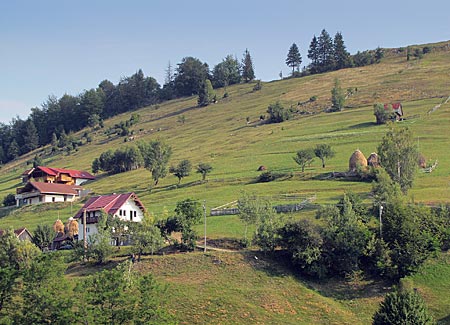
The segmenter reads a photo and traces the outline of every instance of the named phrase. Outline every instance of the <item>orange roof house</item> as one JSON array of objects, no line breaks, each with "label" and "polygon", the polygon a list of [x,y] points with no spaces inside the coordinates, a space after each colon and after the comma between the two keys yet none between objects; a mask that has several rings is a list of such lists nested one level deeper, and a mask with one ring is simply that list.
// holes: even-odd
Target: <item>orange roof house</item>
[{"label": "orange roof house", "polygon": [[72,185],[80,185],[85,182],[90,180],[94,180],[95,176],[85,171],[64,169],[59,168],[47,167],[43,166],[40,166],[27,170],[22,174],[22,182],[26,183],[32,180],[39,182],[52,183],[56,183]]}]

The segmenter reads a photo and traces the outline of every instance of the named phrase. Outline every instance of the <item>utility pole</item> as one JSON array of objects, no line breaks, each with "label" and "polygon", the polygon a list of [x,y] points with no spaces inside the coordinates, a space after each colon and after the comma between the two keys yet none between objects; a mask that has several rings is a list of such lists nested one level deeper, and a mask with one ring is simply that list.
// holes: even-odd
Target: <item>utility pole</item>
[{"label": "utility pole", "polygon": [[86,263],[87,257],[87,236],[86,219],[86,209],[84,209],[83,214],[83,237],[84,255],[84,260]]},{"label": "utility pole", "polygon": [[206,253],[206,247],[207,243],[206,236],[206,200],[204,200],[203,203],[204,220],[204,253]]},{"label": "utility pole", "polygon": [[382,215],[383,207],[380,203],[379,212],[379,225],[380,239],[382,239]]}]

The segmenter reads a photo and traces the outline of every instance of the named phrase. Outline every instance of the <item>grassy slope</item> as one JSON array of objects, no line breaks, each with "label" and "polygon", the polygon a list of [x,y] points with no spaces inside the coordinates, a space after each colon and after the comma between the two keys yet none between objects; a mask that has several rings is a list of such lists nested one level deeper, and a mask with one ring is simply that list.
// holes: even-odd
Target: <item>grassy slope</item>
[{"label": "grassy slope", "polygon": [[[207,108],[195,108],[196,98],[181,99],[139,110],[141,121],[133,130],[146,130],[136,135],[137,139],[163,138],[175,148],[172,163],[188,158],[194,163],[209,162],[214,168],[207,183],[198,184],[199,175],[192,175],[183,180],[181,187],[175,187],[176,179],[170,175],[149,192],[149,172],[140,170],[102,178],[86,186],[98,194],[125,191],[136,191],[149,210],[159,215],[172,210],[176,202],[187,197],[205,200],[210,208],[235,200],[243,190],[277,198],[282,193],[316,194],[318,203],[333,202],[347,189],[364,194],[370,190],[370,184],[339,181],[317,181],[311,177],[325,172],[346,170],[349,156],[358,147],[368,156],[375,149],[387,128],[373,124],[372,103],[402,100],[407,116],[420,115],[420,117],[401,123],[411,127],[417,136],[420,150],[427,158],[439,160],[439,168],[431,174],[419,174],[415,186],[410,192],[415,201],[428,202],[446,202],[450,196],[448,184],[450,163],[449,142],[450,102],[429,116],[426,112],[449,96],[450,55],[446,52],[426,55],[423,60],[406,62],[404,58],[390,56],[378,65],[344,70],[316,76],[265,83],[261,92],[251,92],[253,85],[239,85],[227,88],[231,97]],[[368,323],[381,298],[380,288],[375,288],[371,295],[370,284],[352,290],[347,283],[333,283],[317,284],[300,281],[288,269],[268,263],[262,255],[258,261],[248,254],[211,253],[207,255],[192,254],[151,258],[140,266],[143,272],[151,271],[162,281],[170,284],[170,295],[174,302],[174,311],[189,323],[203,323],[215,320],[219,323]],[[347,100],[347,104],[353,108],[338,113],[301,116],[281,124],[264,125],[246,124],[246,116],[255,122],[271,103],[279,99],[286,107],[318,95],[318,101],[306,108],[314,112],[329,105],[331,88],[335,77],[340,78],[343,88],[358,87],[358,93]],[[439,275],[448,273],[448,259],[429,266],[409,281],[424,292],[434,314],[438,319],[444,318],[448,301],[443,298],[448,290],[448,282]],[[0,219],[0,228],[25,226],[33,230],[40,223],[51,223],[57,218],[65,219],[72,215],[70,205],[26,207]],[[108,139],[99,131],[95,131],[93,144],[80,147],[79,151],[68,156],[55,156],[44,161],[48,165],[89,170],[92,160],[105,150],[124,145],[123,138]],[[297,149],[329,142],[338,153],[323,170],[317,161],[302,175],[291,158]],[[208,221],[208,236],[212,238],[241,238],[243,229],[236,217],[210,217]],[[33,153],[22,159],[4,166],[0,173],[0,198],[13,191],[19,184],[19,176],[26,167],[25,161],[34,157]],[[260,184],[252,183],[259,174],[256,170],[259,165],[264,165],[273,171],[293,173],[292,177],[282,181]],[[107,127],[129,118],[130,114],[123,114],[105,122]],[[177,120],[181,114],[187,118],[183,126]],[[224,90],[218,90],[219,99]],[[79,204],[72,207],[73,213]]]},{"label": "grassy slope", "polygon": [[[199,174],[194,174],[184,179],[181,186],[176,188],[176,178],[170,175],[163,179],[157,187],[149,191],[150,175],[143,169],[100,179],[86,186],[99,194],[127,191],[135,191],[151,211],[159,215],[165,210],[172,211],[176,202],[189,196],[207,201],[207,207],[212,208],[234,200],[238,197],[241,190],[268,196],[275,196],[282,193],[316,194],[318,203],[333,202],[346,190],[368,194],[371,184],[364,183],[311,179],[312,176],[331,171],[345,171],[348,167],[348,159],[353,151],[359,147],[367,156],[375,150],[387,127],[374,125],[372,103],[402,100],[406,116],[421,116],[401,123],[412,128],[417,138],[420,150],[428,159],[439,159],[439,168],[433,174],[419,174],[415,186],[410,192],[414,200],[424,202],[446,202],[450,196],[448,171],[450,166],[449,138],[450,102],[429,116],[427,111],[450,95],[448,76],[450,72],[450,57],[447,52],[427,54],[422,60],[407,61],[401,57],[389,57],[381,64],[360,68],[347,69],[326,74],[265,83],[261,92],[251,92],[253,85],[239,85],[227,88],[231,97],[204,108],[195,108],[196,98],[181,99],[137,111],[141,117],[141,122],[133,127],[138,141],[159,138],[165,139],[174,148],[173,165],[182,159],[190,159],[194,165],[200,162],[209,162],[214,168],[207,183],[199,184]],[[347,104],[353,108],[337,113],[302,116],[280,124],[258,125],[256,121],[270,103],[279,100],[287,107],[316,95],[319,99],[306,109],[313,111],[328,106],[334,78],[340,78],[343,88],[358,87],[358,92],[347,100]],[[99,130],[93,134],[94,140],[92,144],[80,147],[79,151],[69,155],[60,155],[43,160],[48,165],[89,170],[92,160],[105,150],[125,145],[122,138],[108,138]],[[317,160],[302,176],[292,157],[298,149],[313,146],[318,143],[330,143],[338,154],[326,164],[323,170]],[[0,174],[0,197],[14,191],[19,184],[19,175],[26,167],[25,160],[34,157],[34,152],[23,159],[4,166]],[[293,176],[283,181],[260,184],[252,182],[260,174],[256,170],[261,164],[273,171],[289,173]],[[18,225],[16,217],[0,219],[0,227]],[[129,118],[130,114],[124,114],[107,121],[106,127]],[[31,221],[23,226],[35,225],[34,216],[25,212],[24,218]],[[186,116],[186,124],[182,124],[176,121],[180,115]],[[246,117],[255,122],[247,126]],[[218,90],[219,99],[224,90]]]},{"label": "grassy slope", "polygon": [[[231,253],[210,251],[205,254],[201,253],[178,254],[162,256],[145,256],[141,262],[133,266],[140,273],[152,273],[159,282],[167,285],[167,297],[171,303],[170,311],[179,319],[182,324],[369,324],[385,293],[391,289],[390,284],[362,279],[330,279],[323,282],[316,282],[296,275],[292,269],[279,260],[274,260],[258,252],[251,251]],[[415,276],[407,278],[402,281],[406,287],[417,288],[426,301],[432,315],[441,324],[450,324],[448,312],[450,283],[450,255],[442,254],[438,258],[430,260]],[[88,267],[80,268],[74,265],[69,269],[68,276],[73,279],[79,279],[85,275],[98,271],[98,267]],[[104,267],[111,268],[113,264]]]}]

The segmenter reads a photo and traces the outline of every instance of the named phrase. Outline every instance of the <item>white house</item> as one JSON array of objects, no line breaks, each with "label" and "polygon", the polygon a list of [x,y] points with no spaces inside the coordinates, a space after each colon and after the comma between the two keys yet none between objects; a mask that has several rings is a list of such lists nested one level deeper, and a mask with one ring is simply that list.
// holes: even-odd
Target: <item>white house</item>
[{"label": "white house", "polygon": [[86,236],[88,237],[98,233],[97,227],[98,219],[101,214],[111,215],[125,221],[138,222],[142,222],[146,209],[135,193],[126,193],[124,194],[114,194],[91,197],[77,213],[74,217],[78,222],[79,226],[79,231],[78,240],[84,240],[84,235],[83,224],[84,214],[86,214]]},{"label": "white house", "polygon": [[16,201],[16,206],[19,207],[24,205],[33,204],[53,202],[70,202],[75,200],[82,195],[83,190],[80,186],[74,185],[59,184],[53,183],[29,182],[23,187],[17,188],[15,197]]}]

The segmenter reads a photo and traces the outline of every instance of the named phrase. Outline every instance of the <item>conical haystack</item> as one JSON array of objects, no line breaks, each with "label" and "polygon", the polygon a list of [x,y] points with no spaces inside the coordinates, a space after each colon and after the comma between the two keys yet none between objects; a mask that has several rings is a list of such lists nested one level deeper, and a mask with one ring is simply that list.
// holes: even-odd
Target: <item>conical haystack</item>
[{"label": "conical haystack", "polygon": [[369,166],[376,168],[380,167],[379,158],[377,154],[378,153],[371,153],[367,160]]},{"label": "conical haystack", "polygon": [[358,149],[351,155],[351,156],[349,160],[349,171],[354,172],[358,170],[360,168],[365,168],[367,165],[367,160],[363,153]]},{"label": "conical haystack", "polygon": [[64,234],[64,225],[60,219],[57,219],[53,225],[53,228],[56,233],[60,233],[60,232]]},{"label": "conical haystack", "polygon": [[75,219],[71,218],[70,217],[66,225],[67,230],[67,234],[71,237],[78,235],[79,231],[79,227],[78,223]]}]

